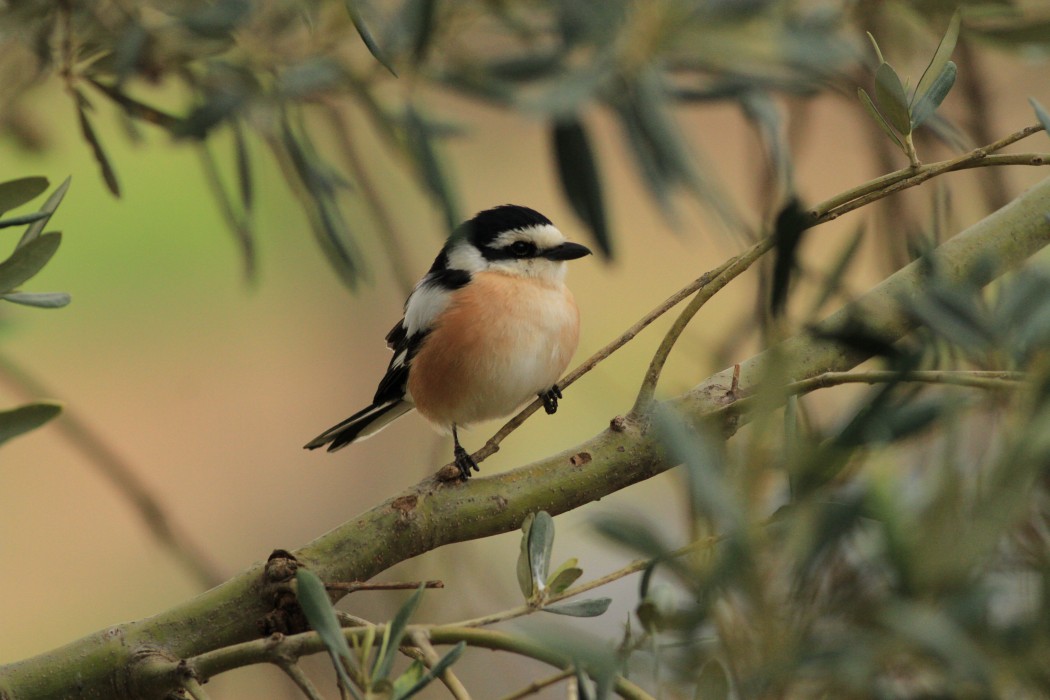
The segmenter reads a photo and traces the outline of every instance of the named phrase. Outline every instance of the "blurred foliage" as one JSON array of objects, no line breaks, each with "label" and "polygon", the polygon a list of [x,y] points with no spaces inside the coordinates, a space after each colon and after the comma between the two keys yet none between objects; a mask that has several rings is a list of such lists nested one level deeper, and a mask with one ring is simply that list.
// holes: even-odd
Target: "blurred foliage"
[{"label": "blurred foliage", "polygon": [[[25,292],[20,288],[43,269],[57,251],[61,241],[61,232],[45,232],[48,221],[60,203],[70,183],[69,178],[57,188],[38,211],[28,214],[8,216],[9,212],[21,207],[44,193],[50,185],[44,177],[25,177],[0,183],[0,229],[24,227],[22,234],[5,260],[0,260],[0,300],[20,305],[42,308],[60,308],[70,303],[70,295],[63,292]],[[54,402],[44,401],[24,405],[13,409],[0,411],[0,444],[12,438],[39,427],[59,414],[62,406]]]},{"label": "blurred foliage", "polygon": [[[710,204],[735,229],[742,218],[671,116],[674,105],[701,100],[742,100],[755,91],[781,90],[813,95],[854,58],[835,3],[747,2],[456,2],[408,0],[399,4],[224,0],[210,2],[70,2],[6,5],[0,13],[0,122],[6,134],[33,148],[47,145],[40,123],[19,98],[45,80],[64,80],[84,136],[112,193],[119,194],[118,172],[91,124],[95,100],[115,104],[130,127],[145,121],[187,142],[206,143],[217,130],[234,132],[237,187],[214,186],[251,267],[251,191],[252,165],[244,133],[251,133],[270,148],[301,203],[323,249],[342,279],[351,284],[361,275],[362,261],[344,210],[354,181],[316,147],[319,117],[327,113],[346,126],[345,110],[367,116],[370,128],[355,122],[344,142],[379,138],[443,210],[449,228],[461,220],[455,189],[441,154],[441,140],[461,130],[425,110],[426,88],[447,89],[549,120],[559,173],[569,200],[608,255],[612,249],[601,193],[598,158],[590,151],[584,112],[601,105],[616,115],[648,189],[668,209],[672,190],[684,189]],[[359,157],[347,147],[343,160]],[[167,110],[153,104],[175,103]]]},{"label": "blurred foliage", "polygon": [[[1021,2],[908,0],[874,3],[816,0],[695,1],[553,0],[527,2],[407,0],[396,3],[307,0],[171,0],[54,3],[8,3],[0,8],[0,130],[28,148],[47,147],[45,124],[21,99],[36,85],[57,79],[65,85],[83,135],[112,194],[119,195],[119,172],[93,126],[96,102],[110,102],[135,138],[140,123],[150,124],[204,150],[221,131],[233,135],[235,184],[223,183],[208,154],[209,181],[243,253],[249,274],[254,269],[253,142],[266,144],[298,198],[321,248],[341,278],[352,286],[366,268],[357,240],[364,222],[383,220],[381,198],[353,194],[370,186],[360,180],[380,164],[361,164],[356,143],[378,139],[442,211],[449,230],[461,220],[457,190],[442,152],[442,140],[463,133],[463,126],[425,107],[434,91],[449,91],[546,120],[550,126],[553,171],[570,203],[606,255],[613,251],[612,230],[601,191],[602,155],[591,148],[587,112],[602,108],[616,118],[642,183],[672,218],[675,194],[681,191],[704,202],[732,233],[745,234],[755,225],[720,184],[717,166],[706,163],[698,137],[684,133],[675,116],[686,106],[728,101],[737,103],[765,141],[782,188],[790,194],[790,161],[777,133],[782,118],[769,95],[814,96],[829,90],[845,93],[848,75],[863,58],[863,30],[872,29],[895,52],[930,46],[958,5],[962,6],[962,36],[1031,52],[1048,49],[1050,12]],[[881,121],[903,148],[949,88],[955,65],[946,59],[960,27],[956,21],[911,98],[904,98],[896,72],[881,61],[876,87]],[[940,117],[928,123],[943,135],[955,132]],[[315,146],[341,129],[335,150]]]},{"label": "blurred foliage", "polygon": [[[885,349],[883,363],[898,376],[858,397],[844,419],[820,422],[805,409],[806,399],[791,400],[786,411],[757,408],[748,437],[731,450],[717,434],[695,430],[675,415],[663,415],[657,426],[673,454],[685,464],[683,494],[688,506],[688,529],[703,546],[684,556],[671,556],[673,544],[645,522],[618,514],[597,521],[599,532],[656,562],[642,579],[636,615],[642,628],[629,628],[621,647],[635,676],[648,670],[677,692],[701,698],[746,697],[1047,697],[1050,685],[1045,658],[1050,645],[1050,441],[1050,276],[1038,268],[1022,270],[986,293],[976,284],[948,285],[930,265],[928,290],[908,303],[920,330],[906,341]],[[914,371],[1021,371],[1025,380],[1003,379],[982,389],[911,383]],[[781,405],[781,389],[771,380],[757,405]]]}]

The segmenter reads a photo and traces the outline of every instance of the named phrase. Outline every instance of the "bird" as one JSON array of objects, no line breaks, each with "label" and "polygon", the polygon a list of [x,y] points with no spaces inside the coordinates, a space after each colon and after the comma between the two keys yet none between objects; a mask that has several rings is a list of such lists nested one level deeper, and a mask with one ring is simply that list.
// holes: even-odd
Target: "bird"
[{"label": "bird", "polygon": [[541,398],[547,415],[556,413],[562,394],[557,382],[575,351],[579,340],[580,316],[575,300],[564,281],[568,262],[592,254],[588,247],[568,240],[545,215],[525,206],[505,204],[481,212],[454,229],[426,274],[418,282],[404,304],[404,315],[386,336],[386,342],[393,355],[370,404],[306,443],[305,450],[327,446],[329,453],[373,435],[414,408],[439,431],[453,436],[453,461],[463,481],[480,468],[461,444],[457,430],[478,422],[507,416],[533,397]]}]

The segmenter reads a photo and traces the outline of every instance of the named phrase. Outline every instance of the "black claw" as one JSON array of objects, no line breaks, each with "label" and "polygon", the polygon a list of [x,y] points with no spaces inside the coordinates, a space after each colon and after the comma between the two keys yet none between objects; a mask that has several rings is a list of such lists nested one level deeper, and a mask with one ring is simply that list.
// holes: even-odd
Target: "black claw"
[{"label": "black claw", "polygon": [[471,470],[480,471],[479,467],[473,458],[465,449],[457,444],[454,449],[454,463],[460,472],[461,479],[465,481],[469,479],[471,474]]},{"label": "black claw", "polygon": [[558,400],[562,398],[562,393],[560,389],[556,384],[551,389],[539,395],[543,402],[545,412],[549,415],[556,413],[558,406]]}]

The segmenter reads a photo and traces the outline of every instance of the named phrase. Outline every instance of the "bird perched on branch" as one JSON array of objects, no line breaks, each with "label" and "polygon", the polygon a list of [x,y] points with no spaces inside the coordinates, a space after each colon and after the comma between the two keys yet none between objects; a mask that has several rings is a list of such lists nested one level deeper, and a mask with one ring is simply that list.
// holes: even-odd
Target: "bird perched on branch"
[{"label": "bird perched on branch", "polygon": [[415,408],[440,431],[453,433],[454,462],[464,480],[479,467],[459,441],[457,428],[510,414],[535,395],[540,397],[548,414],[556,412],[561,393],[556,383],[577,347],[580,317],[573,296],[564,283],[566,262],[590,254],[588,247],[568,241],[546,216],[524,206],[506,205],[483,211],[456,229],[406,301],[404,316],[385,338],[394,354],[371,404],[323,433],[305,445],[308,450],[326,446],[330,452],[373,435],[400,416]]}]

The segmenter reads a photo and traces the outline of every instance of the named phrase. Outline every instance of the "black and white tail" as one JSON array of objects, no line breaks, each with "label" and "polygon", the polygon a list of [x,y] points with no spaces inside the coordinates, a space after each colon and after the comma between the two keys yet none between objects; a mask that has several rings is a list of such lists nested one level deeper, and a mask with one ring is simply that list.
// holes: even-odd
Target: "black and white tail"
[{"label": "black and white tail", "polygon": [[370,405],[322,433],[304,446],[307,449],[314,449],[328,445],[327,451],[332,452],[354,442],[365,439],[378,432],[396,419],[414,408],[411,402],[401,400],[396,400],[383,403]]}]

